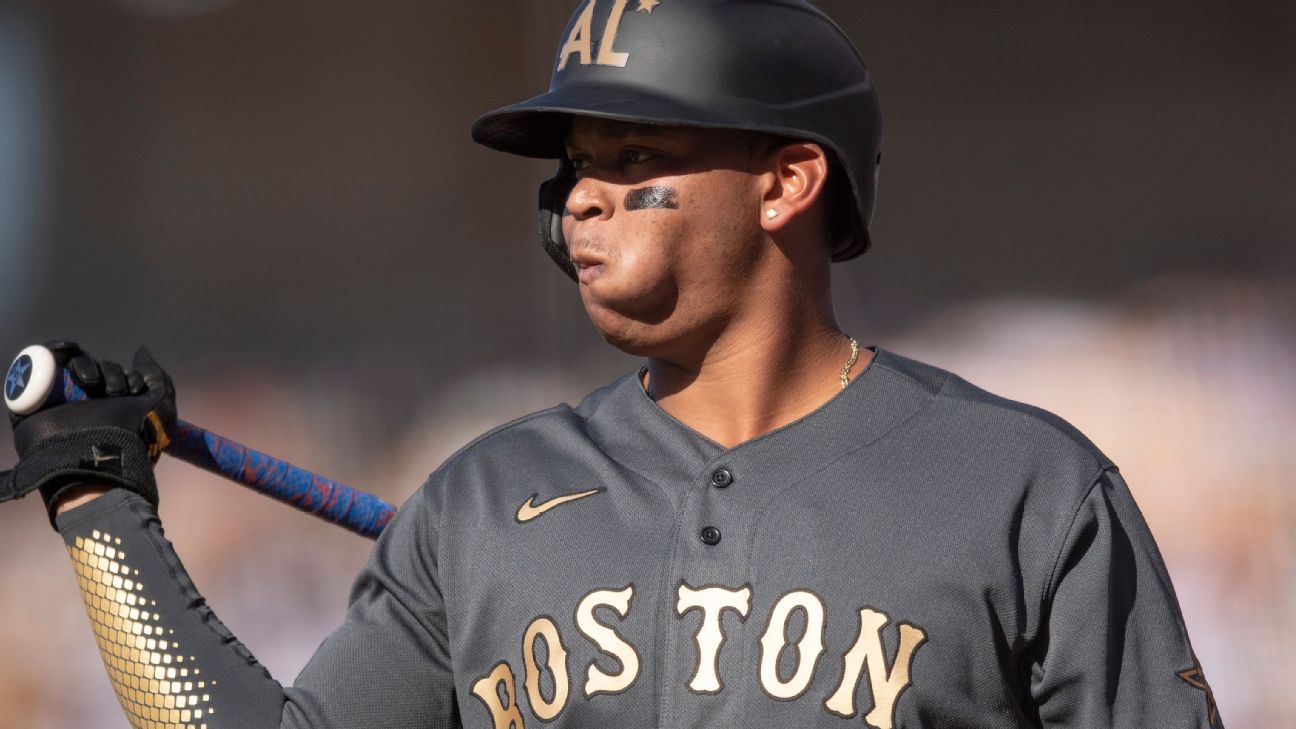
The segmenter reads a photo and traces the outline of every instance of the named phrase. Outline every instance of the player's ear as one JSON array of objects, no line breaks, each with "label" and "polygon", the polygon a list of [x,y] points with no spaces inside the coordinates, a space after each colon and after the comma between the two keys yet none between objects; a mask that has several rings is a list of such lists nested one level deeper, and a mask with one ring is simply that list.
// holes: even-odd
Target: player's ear
[{"label": "player's ear", "polygon": [[793,141],[776,146],[769,151],[767,160],[768,180],[760,213],[762,224],[766,231],[772,233],[780,230],[809,211],[825,192],[829,169],[829,159],[821,146],[813,142]]}]

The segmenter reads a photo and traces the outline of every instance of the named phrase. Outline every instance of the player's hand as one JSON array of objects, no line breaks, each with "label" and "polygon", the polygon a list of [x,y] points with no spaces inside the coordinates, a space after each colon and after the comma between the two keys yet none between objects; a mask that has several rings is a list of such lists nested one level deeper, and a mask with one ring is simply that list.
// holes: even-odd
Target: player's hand
[{"label": "player's hand", "polygon": [[72,342],[47,342],[56,361],[91,398],[85,401],[56,404],[26,416],[10,415],[19,462],[12,471],[0,472],[0,502],[19,498],[39,488],[53,520],[60,498],[82,485],[106,484],[125,488],[139,494],[156,506],[159,496],[151,468],[175,431],[176,417],[175,392],[170,378],[143,347],[136,352],[130,372],[114,362],[92,358]]}]

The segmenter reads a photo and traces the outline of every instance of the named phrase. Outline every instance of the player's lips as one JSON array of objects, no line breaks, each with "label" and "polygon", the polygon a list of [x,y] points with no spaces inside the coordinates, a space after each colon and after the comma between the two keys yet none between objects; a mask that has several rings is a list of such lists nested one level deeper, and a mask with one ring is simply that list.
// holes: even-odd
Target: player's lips
[{"label": "player's lips", "polygon": [[578,278],[581,283],[589,284],[598,279],[605,271],[605,264],[585,265],[577,264],[577,270]]},{"label": "player's lips", "polygon": [[579,282],[587,284],[597,279],[604,273],[606,266],[603,259],[590,253],[588,249],[575,248],[571,254],[571,259],[577,270]]}]

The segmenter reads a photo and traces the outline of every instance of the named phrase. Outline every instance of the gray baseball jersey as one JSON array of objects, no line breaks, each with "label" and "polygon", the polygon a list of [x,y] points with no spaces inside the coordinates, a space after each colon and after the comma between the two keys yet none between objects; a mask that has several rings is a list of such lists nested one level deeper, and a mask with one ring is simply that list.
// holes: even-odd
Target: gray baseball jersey
[{"label": "gray baseball jersey", "polygon": [[[120,676],[154,675],[162,665],[203,671],[204,689],[188,691],[173,677],[182,707],[135,687],[136,714],[159,702],[207,727],[540,727],[951,727],[997,729],[1013,727],[1220,727],[1214,701],[1191,649],[1168,575],[1147,527],[1114,465],[1075,429],[1049,413],[990,395],[945,372],[879,349],[873,362],[837,397],[795,423],[728,450],[676,421],[648,398],[634,373],[593,394],[575,408],[564,405],[523,418],[482,436],[439,467],[389,526],[355,585],[347,620],[321,647],[292,688],[279,688],[205,609],[143,500],[117,492],[61,517],[58,523],[78,564],[101,648],[119,662]],[[165,632],[169,646],[122,659],[110,632],[127,642],[144,628]],[[99,614],[95,599],[118,605],[136,599],[151,606],[112,629],[118,610]],[[142,584],[111,584],[120,572]]]}]

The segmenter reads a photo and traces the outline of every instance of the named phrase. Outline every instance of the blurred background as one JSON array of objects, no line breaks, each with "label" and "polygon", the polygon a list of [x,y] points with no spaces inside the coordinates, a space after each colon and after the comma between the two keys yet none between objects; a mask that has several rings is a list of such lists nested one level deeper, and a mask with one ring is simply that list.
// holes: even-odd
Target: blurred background
[{"label": "blurred background", "polygon": [[[0,0],[0,354],[60,335],[98,354],[125,360],[145,342],[177,380],[182,417],[401,503],[448,454],[487,428],[559,401],[569,402],[638,365],[602,343],[584,316],[575,287],[545,258],[532,231],[535,189],[552,165],[497,154],[471,144],[467,127],[480,112],[541,92],[573,1]],[[877,77],[886,120],[885,158],[871,254],[836,268],[838,316],[856,338],[947,368],[994,392],[1041,405],[1074,422],[1119,463],[1159,540],[1200,658],[1229,727],[1296,727],[1296,543],[1296,134],[1296,4],[1280,0],[1023,3],[821,1],[856,41]],[[289,682],[343,613],[349,583],[370,544],[176,462],[162,462],[162,514],[169,534],[216,611],[281,681]],[[98,658],[65,555],[34,498],[0,508],[0,728],[125,727]],[[4,436],[0,467],[16,460]]]}]

